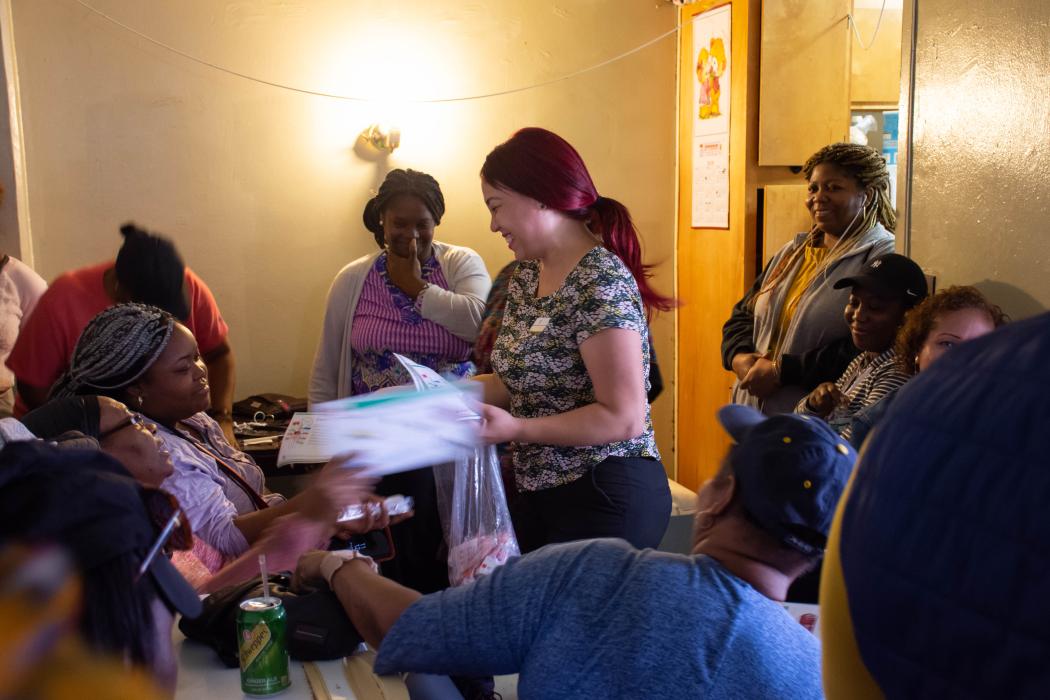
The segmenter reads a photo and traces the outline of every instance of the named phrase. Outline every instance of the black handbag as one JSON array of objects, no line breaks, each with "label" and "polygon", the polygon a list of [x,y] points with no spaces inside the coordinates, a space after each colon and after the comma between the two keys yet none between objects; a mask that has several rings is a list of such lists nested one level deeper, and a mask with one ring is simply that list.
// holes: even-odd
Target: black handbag
[{"label": "black handbag", "polygon": [[276,393],[264,393],[250,396],[234,403],[231,409],[234,417],[244,420],[253,420],[261,413],[260,421],[268,422],[279,422],[288,420],[296,412],[307,411],[307,399]]},{"label": "black handbag", "polygon": [[[270,594],[281,599],[286,612],[286,641],[291,658],[302,661],[332,660],[351,655],[364,640],[350,621],[334,593],[326,588],[297,594],[289,590],[291,575],[284,573],[270,575]],[[192,620],[182,617],[178,627],[187,638],[210,646],[228,668],[240,666],[236,625],[237,611],[242,600],[263,596],[260,576],[246,582],[221,589],[205,598],[201,615]]]}]

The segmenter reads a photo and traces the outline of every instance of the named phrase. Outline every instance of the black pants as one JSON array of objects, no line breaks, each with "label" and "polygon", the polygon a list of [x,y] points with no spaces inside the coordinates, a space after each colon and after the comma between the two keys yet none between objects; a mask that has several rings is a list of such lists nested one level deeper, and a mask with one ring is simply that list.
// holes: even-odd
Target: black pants
[{"label": "black pants", "polygon": [[659,544],[668,525],[671,507],[671,497],[667,478],[660,461],[647,458],[608,457],[578,479],[568,484],[538,491],[521,492],[513,517],[516,532],[523,554],[551,543],[606,537],[623,538],[637,548],[654,548]]}]

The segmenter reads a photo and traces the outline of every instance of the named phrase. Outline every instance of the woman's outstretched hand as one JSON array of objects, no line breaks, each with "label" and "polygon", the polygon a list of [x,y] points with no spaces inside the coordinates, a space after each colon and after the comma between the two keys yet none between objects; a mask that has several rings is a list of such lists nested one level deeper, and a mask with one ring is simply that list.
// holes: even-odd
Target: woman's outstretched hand
[{"label": "woman's outstretched hand", "polygon": [[334,457],[323,467],[305,491],[296,497],[298,501],[296,510],[311,519],[332,524],[345,507],[365,500],[371,495],[378,477],[366,475],[362,469],[351,465],[356,455],[352,453],[345,453]]}]

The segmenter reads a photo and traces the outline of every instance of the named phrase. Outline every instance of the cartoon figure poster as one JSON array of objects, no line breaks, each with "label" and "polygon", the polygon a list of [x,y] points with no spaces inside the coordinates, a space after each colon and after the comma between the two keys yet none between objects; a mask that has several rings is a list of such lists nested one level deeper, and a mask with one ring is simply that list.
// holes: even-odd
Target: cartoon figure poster
[{"label": "cartoon figure poster", "polygon": [[729,155],[731,56],[731,5],[723,5],[696,16],[693,21],[693,52],[695,75],[693,82],[692,179],[692,228],[729,228]]}]

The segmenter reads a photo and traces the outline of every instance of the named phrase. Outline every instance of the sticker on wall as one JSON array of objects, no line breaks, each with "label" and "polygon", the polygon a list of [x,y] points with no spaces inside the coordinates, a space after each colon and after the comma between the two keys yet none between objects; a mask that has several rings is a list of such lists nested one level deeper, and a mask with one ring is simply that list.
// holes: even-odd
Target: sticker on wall
[{"label": "sticker on wall", "polygon": [[724,5],[698,15],[693,22],[693,50],[695,70],[693,97],[691,224],[692,228],[729,228],[729,150],[731,63],[731,5]]}]

